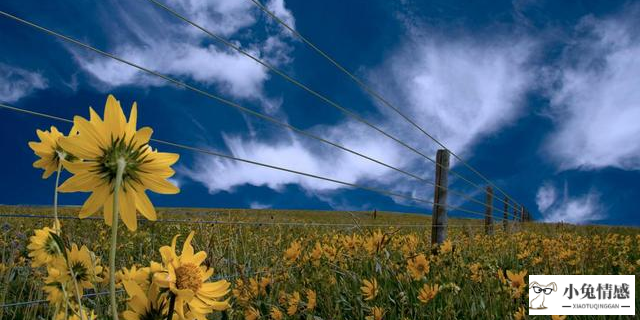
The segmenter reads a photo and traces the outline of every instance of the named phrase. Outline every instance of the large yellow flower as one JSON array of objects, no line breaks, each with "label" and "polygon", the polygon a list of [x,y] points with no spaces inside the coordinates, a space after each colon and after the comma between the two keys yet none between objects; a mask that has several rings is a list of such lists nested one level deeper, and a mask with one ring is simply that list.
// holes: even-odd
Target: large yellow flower
[{"label": "large yellow flower", "polygon": [[[62,156],[67,160],[71,160],[72,156],[63,151],[58,142],[60,138],[65,137],[62,133],[58,131],[55,126],[51,126],[50,131],[37,130],[36,133],[40,140],[40,142],[29,142],[28,145],[40,159],[36,160],[32,165],[36,168],[42,168],[44,171],[42,178],[46,179],[59,169],[61,157]],[[70,135],[75,132],[75,127],[71,130]]]},{"label": "large yellow flower", "polygon": [[213,270],[201,265],[206,258],[207,254],[203,251],[195,253],[191,241],[194,235],[193,230],[187,237],[179,257],[175,251],[178,234],[173,238],[171,247],[164,246],[159,249],[167,272],[154,274],[154,280],[160,287],[168,288],[175,297],[175,312],[183,319],[204,319],[204,315],[216,310],[220,311],[229,308],[228,300],[220,301],[229,291],[230,283],[225,280],[213,282],[205,282],[213,275]]},{"label": "large yellow flower", "polygon": [[149,220],[156,220],[156,212],[144,190],[148,189],[161,194],[174,194],[179,192],[178,188],[166,180],[175,173],[170,167],[180,156],[172,153],[162,153],[154,151],[148,145],[152,132],[152,128],[146,127],[136,130],[137,118],[137,105],[133,104],[128,122],[119,103],[111,94],[106,101],[104,120],[90,107],[90,121],[78,116],[74,117],[74,125],[78,128],[79,135],[60,138],[59,143],[63,149],[84,160],[74,163],[64,162],[65,168],[74,175],[58,187],[61,192],[93,192],[85,202],[80,211],[80,218],[84,218],[93,214],[102,207],[106,224],[111,225],[115,185],[118,163],[124,162],[123,180],[119,190],[119,212],[126,226],[132,231],[137,229],[136,211],[138,211]]},{"label": "large yellow flower", "polygon": [[92,260],[92,254],[84,244],[80,249],[76,244],[72,244],[71,250],[67,250],[67,260],[63,259],[57,259],[54,263],[54,268],[62,272],[62,277],[68,282],[75,280],[81,288],[90,289],[94,287],[93,284],[102,280],[98,277],[102,272],[102,267]]},{"label": "large yellow flower", "polygon": [[56,259],[61,257],[62,248],[58,248],[58,245],[51,234],[51,233],[55,233],[55,230],[47,227],[35,230],[35,235],[30,238],[30,244],[26,247],[29,251],[29,255],[32,259],[32,267],[38,267],[42,265],[47,265],[51,263]]},{"label": "large yellow flower", "polygon": [[47,299],[50,304],[62,304],[65,300],[65,293],[63,285],[67,282],[61,271],[50,266],[47,270],[48,274],[44,281],[43,291],[47,294]]},{"label": "large yellow flower", "polygon": [[147,290],[144,290],[136,281],[130,280],[126,280],[122,282],[129,297],[127,304],[128,310],[124,311],[122,315],[125,320],[167,319],[168,303],[166,299],[166,295],[162,295],[160,289],[157,284],[153,283],[149,285]]}]

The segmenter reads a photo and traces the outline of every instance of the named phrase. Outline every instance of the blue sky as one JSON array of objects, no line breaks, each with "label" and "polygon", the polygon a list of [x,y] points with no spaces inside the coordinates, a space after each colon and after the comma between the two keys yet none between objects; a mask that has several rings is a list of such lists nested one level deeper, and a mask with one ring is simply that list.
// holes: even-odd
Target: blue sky
[{"label": "blue sky", "polygon": [[[635,208],[640,194],[640,25],[640,3],[624,1],[301,1],[270,0],[267,6],[473,165],[530,210],[538,220],[631,225],[640,225]],[[243,157],[430,200],[433,188],[396,172],[241,113],[226,106],[157,79],[2,17],[0,23],[0,102],[69,118],[75,115],[88,116],[88,105],[102,110],[107,93],[112,93],[126,106],[138,101],[140,124],[153,126],[155,138],[231,153]],[[342,113],[146,1],[18,1],[0,3],[0,10],[12,13],[208,91],[432,180],[435,166]],[[249,0],[191,1],[166,0],[169,6],[287,73],[425,153],[433,156],[438,146],[365,93],[345,75],[258,10]],[[180,152],[174,180],[182,190],[178,196],[150,196],[157,206],[171,206],[391,210],[429,213],[430,207],[281,172],[164,147],[163,151]],[[30,167],[35,158],[26,142],[36,139],[35,130],[53,125],[68,131],[67,125],[0,109],[3,181],[0,185],[0,204],[50,204],[54,179],[42,180],[40,171]],[[462,180],[451,177],[451,188],[483,199],[483,195]],[[80,204],[87,195],[63,194],[62,204]],[[479,206],[450,195],[450,203],[482,212]],[[480,184],[482,180],[456,163],[452,169]],[[462,212],[450,212],[456,216],[469,216]]]}]

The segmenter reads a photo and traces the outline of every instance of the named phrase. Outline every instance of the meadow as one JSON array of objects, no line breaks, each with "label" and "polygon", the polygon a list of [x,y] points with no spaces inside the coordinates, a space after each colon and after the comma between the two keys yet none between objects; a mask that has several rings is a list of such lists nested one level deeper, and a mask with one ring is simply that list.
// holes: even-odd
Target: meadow
[{"label": "meadow", "polygon": [[[526,310],[528,299],[527,274],[640,274],[640,230],[633,228],[531,223],[509,223],[507,231],[503,232],[501,222],[495,225],[496,235],[486,236],[480,219],[449,219],[448,242],[438,248],[431,247],[429,215],[378,212],[375,218],[371,212],[159,208],[157,222],[140,220],[137,232],[120,227],[116,263],[118,267],[119,309],[125,310],[130,299],[123,289],[123,281],[135,278],[150,266],[150,261],[162,262],[160,247],[170,245],[174,236],[180,234],[176,244],[178,252],[189,233],[195,231],[192,242],[194,250],[207,253],[202,264],[214,269],[212,280],[226,279],[230,283],[228,309],[207,314],[207,319],[519,319],[550,317],[527,317]],[[47,271],[45,266],[33,267],[28,247],[35,230],[52,226],[51,208],[2,206],[0,214],[42,215],[42,218],[1,217],[0,292],[0,319],[51,319],[56,311],[46,301],[48,297],[43,280]],[[108,319],[109,296],[101,293],[108,291],[106,270],[110,229],[100,217],[94,220],[64,219],[78,216],[78,207],[60,207],[58,213],[61,217],[63,241],[85,246],[95,254],[93,264],[103,266],[81,292],[83,305],[94,311],[98,319]],[[603,315],[566,318],[605,319]],[[38,301],[30,304],[14,305],[24,301]],[[610,316],[609,318],[627,319],[632,317]]]}]

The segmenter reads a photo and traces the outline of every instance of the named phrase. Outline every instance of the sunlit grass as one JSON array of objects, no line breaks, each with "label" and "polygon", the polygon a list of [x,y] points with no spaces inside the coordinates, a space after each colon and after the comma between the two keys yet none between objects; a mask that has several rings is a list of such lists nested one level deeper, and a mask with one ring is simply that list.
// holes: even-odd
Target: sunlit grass
[{"label": "sunlit grass", "polygon": [[[158,210],[158,220],[169,219],[218,221],[222,224],[178,223],[141,221],[138,231],[119,230],[117,267],[148,266],[149,261],[162,261],[158,248],[170,244],[173,235],[182,234],[185,238],[192,230],[196,232],[192,242],[196,251],[206,251],[207,257],[203,264],[215,270],[215,277],[227,277],[232,284],[231,308],[225,312],[211,314],[210,318],[244,319],[259,314],[260,318],[307,319],[315,317],[322,319],[375,319],[382,314],[382,319],[513,319],[520,307],[525,308],[528,301],[526,283],[520,288],[514,274],[619,274],[638,274],[640,270],[640,231],[633,228],[533,224],[509,225],[511,232],[503,233],[499,223],[495,237],[484,236],[480,219],[450,219],[449,235],[453,250],[435,255],[430,245],[430,218],[425,215],[378,212],[376,220],[370,212],[343,212],[176,208]],[[45,270],[31,267],[26,246],[33,230],[51,225],[50,207],[0,207],[1,213],[42,215],[43,219],[23,218],[2,218],[2,250],[0,272],[0,301],[4,303],[44,299],[42,277]],[[86,245],[104,263],[108,254],[110,228],[99,220],[63,220],[63,234],[79,245]],[[46,303],[0,309],[1,319],[33,319],[53,316]],[[101,314],[105,314],[109,304],[107,295],[84,299],[85,305]],[[376,295],[363,293],[364,280],[376,279]],[[60,217],[76,216],[79,208],[64,207],[59,210]],[[370,225],[404,224],[409,226],[397,228]],[[98,283],[96,291],[106,291],[106,283]],[[124,310],[125,295],[120,294],[120,310]],[[317,296],[317,301],[309,301],[309,289]],[[322,223],[343,224],[339,226],[317,225]],[[280,224],[285,222],[303,223],[308,225]],[[226,224],[240,221],[251,224]]]}]

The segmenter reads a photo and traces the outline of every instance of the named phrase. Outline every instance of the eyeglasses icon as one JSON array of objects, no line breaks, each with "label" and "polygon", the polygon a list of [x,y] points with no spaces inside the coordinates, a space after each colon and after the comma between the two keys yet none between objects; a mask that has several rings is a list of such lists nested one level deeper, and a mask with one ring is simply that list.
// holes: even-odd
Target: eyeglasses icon
[{"label": "eyeglasses icon", "polygon": [[535,293],[540,293],[544,292],[545,295],[548,295],[552,293],[553,289],[551,288],[542,288],[537,286],[533,286],[532,288]]}]

